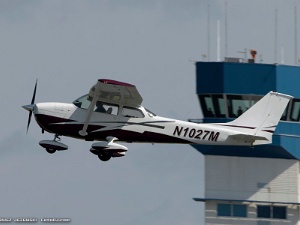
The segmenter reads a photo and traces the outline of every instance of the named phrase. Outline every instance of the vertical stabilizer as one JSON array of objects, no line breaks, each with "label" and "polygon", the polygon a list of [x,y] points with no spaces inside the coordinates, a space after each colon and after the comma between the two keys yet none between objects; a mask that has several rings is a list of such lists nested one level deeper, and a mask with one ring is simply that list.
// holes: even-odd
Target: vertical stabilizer
[{"label": "vertical stabilizer", "polygon": [[273,134],[286,107],[290,99],[293,98],[292,96],[283,94],[276,92],[270,92],[266,95],[250,108],[239,117],[233,121],[225,124],[229,127],[234,130],[259,137],[263,137],[267,139],[266,141],[257,139],[254,144],[264,144],[259,142],[271,143]]}]

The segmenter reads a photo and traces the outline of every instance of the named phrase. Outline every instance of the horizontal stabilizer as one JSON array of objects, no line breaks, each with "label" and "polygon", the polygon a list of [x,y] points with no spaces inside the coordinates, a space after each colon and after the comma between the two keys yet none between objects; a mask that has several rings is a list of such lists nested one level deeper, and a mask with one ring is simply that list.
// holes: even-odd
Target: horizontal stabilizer
[{"label": "horizontal stabilizer", "polygon": [[271,143],[271,141],[265,137],[264,136],[260,136],[248,134],[233,134],[228,137],[229,140],[232,141],[238,142],[247,143],[250,145],[265,144]]}]

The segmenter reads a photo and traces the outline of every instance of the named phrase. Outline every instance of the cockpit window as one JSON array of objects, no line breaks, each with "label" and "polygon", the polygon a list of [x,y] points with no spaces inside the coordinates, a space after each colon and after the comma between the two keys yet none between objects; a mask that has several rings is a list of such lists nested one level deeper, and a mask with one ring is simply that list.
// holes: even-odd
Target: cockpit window
[{"label": "cockpit window", "polygon": [[81,97],[80,97],[74,101],[73,102],[74,105],[80,108],[84,109],[88,109],[89,105],[90,106],[92,99],[88,96],[90,95],[85,95]]},{"label": "cockpit window", "polygon": [[[97,101],[96,104],[94,111],[97,112],[110,114],[115,115],[119,114],[118,113],[118,109],[119,109],[118,105],[109,104],[99,101]],[[85,95],[73,101],[73,104],[78,107],[84,109],[88,109],[92,101],[92,99],[89,95]]]},{"label": "cockpit window", "polygon": [[95,109],[95,112],[105,113],[115,115],[119,114],[118,113],[118,109],[119,107],[117,105],[109,104],[99,101],[97,101]]},{"label": "cockpit window", "polygon": [[139,118],[143,118],[144,116],[144,115],[141,110],[135,108],[127,107],[123,107],[122,111],[122,115],[126,117]]}]

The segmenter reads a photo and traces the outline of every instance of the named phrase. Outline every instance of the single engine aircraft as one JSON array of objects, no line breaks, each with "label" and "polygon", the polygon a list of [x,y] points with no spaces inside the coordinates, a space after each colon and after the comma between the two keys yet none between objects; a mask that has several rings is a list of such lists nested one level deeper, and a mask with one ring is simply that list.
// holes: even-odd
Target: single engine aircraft
[{"label": "single engine aircraft", "polygon": [[41,128],[43,133],[46,131],[54,134],[54,140],[43,140],[38,143],[51,154],[57,151],[67,150],[69,147],[61,142],[60,136],[64,136],[91,141],[97,141],[91,145],[90,152],[98,156],[100,160],[107,161],[114,157],[120,157],[124,156],[128,148],[115,142],[173,143],[190,144],[219,145],[252,146],[272,143],[272,136],[281,117],[288,103],[292,96],[287,95],[272,91],[267,94],[254,105],[236,119],[227,123],[199,124],[162,117],[158,116],[141,105],[143,99],[135,86],[131,84],[108,79],[100,79],[90,89],[89,93],[75,100],[72,104],[52,102],[34,104],[37,86],[36,82],[32,99],[31,104],[22,107],[30,112],[27,125],[27,133],[33,113],[36,121]]}]

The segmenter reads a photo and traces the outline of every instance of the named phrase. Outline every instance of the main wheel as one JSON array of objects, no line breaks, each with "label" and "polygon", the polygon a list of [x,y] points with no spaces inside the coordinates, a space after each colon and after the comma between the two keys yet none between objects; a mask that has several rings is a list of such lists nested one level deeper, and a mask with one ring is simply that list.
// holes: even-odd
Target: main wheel
[{"label": "main wheel", "polygon": [[98,154],[98,158],[102,161],[107,161],[111,159],[112,155],[108,153],[101,153],[103,154]]},{"label": "main wheel", "polygon": [[56,150],[55,149],[51,149],[47,148],[46,151],[50,154],[52,154],[56,152]]}]

